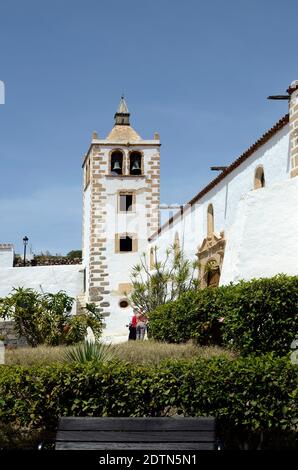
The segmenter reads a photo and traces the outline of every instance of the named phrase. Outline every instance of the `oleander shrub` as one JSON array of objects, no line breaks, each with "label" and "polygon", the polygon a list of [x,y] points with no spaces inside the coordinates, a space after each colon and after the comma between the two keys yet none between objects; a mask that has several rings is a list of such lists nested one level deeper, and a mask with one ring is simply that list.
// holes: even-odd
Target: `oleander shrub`
[{"label": "oleander shrub", "polygon": [[271,354],[260,356],[250,356],[233,360],[223,356],[218,358],[205,359],[201,358],[191,361],[166,360],[161,366],[152,367],[116,362],[112,364],[100,365],[93,363],[49,366],[43,367],[0,366],[0,422],[15,426],[37,428],[55,428],[59,416],[160,416],[178,414],[189,416],[216,416],[219,426],[235,429],[239,427],[253,433],[271,430],[292,431],[297,430],[298,416],[298,367],[291,364],[289,357],[278,357]]},{"label": "oleander shrub", "polygon": [[286,354],[290,351],[290,346],[298,331],[298,276],[279,275],[272,278],[255,279],[250,281],[242,281],[235,285],[224,286],[217,288],[207,288],[200,290],[192,290],[184,294],[177,300],[159,307],[150,314],[150,334],[155,340],[180,343],[192,339],[202,345],[222,345],[239,350],[241,354],[262,353],[273,351],[281,355]]}]

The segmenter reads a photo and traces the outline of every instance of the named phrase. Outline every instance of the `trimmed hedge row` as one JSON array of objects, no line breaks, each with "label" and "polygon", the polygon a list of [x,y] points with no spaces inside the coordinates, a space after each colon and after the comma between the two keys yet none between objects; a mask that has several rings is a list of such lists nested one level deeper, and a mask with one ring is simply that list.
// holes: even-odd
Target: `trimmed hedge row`
[{"label": "trimmed hedge row", "polygon": [[298,421],[298,367],[292,365],[287,357],[276,357],[271,354],[257,357],[253,356],[231,360],[224,356],[210,359],[197,359],[193,361],[167,361],[158,367],[150,368],[122,363],[109,364],[103,367],[90,364],[84,365],[59,365],[42,367],[0,366],[0,422],[19,426],[44,427],[55,427],[59,415],[86,416],[161,416],[174,413],[193,416],[213,415],[217,417],[219,424],[236,427],[240,426],[252,431],[258,431],[274,429],[283,430],[293,430]]},{"label": "trimmed hedge row", "polygon": [[150,314],[150,333],[153,338],[160,341],[177,342],[184,342],[194,338],[200,345],[217,344],[232,347],[238,350],[244,355],[254,353],[264,353],[273,351],[281,355],[287,354],[290,350],[290,346],[298,332],[298,276],[292,277],[284,275],[279,275],[272,278],[257,279],[248,282],[242,281],[235,285],[223,286],[215,289],[211,288],[190,291],[182,295],[178,300],[161,306]]}]

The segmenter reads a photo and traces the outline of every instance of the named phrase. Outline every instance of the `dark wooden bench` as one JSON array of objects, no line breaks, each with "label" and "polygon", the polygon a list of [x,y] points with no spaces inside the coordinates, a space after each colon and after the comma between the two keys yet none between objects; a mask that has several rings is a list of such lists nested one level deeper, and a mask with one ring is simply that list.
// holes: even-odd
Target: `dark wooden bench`
[{"label": "dark wooden bench", "polygon": [[121,450],[130,449],[135,450],[139,449],[172,450],[208,450],[215,449],[216,440],[215,433],[215,419],[211,417],[171,417],[143,418],[135,417],[131,418],[121,417],[62,417],[59,421],[55,445],[55,450]]}]

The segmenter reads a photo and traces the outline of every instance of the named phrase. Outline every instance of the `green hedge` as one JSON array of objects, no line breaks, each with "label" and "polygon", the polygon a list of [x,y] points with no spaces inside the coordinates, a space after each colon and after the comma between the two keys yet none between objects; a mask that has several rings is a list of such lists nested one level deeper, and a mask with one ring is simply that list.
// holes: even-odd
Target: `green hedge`
[{"label": "green hedge", "polygon": [[286,354],[290,351],[290,345],[298,331],[298,277],[291,277],[283,275],[279,275],[272,278],[256,279],[248,282],[242,281],[235,285],[191,291],[183,295],[176,301],[161,306],[150,314],[150,334],[155,340],[174,342],[184,342],[194,338],[200,345],[213,344],[221,344],[238,349],[242,354],[263,353],[274,351],[281,355]]},{"label": "green hedge", "polygon": [[152,368],[122,363],[109,365],[101,368],[95,365],[61,365],[38,367],[0,366],[0,422],[19,426],[46,427],[55,427],[59,415],[86,416],[161,416],[175,413],[193,416],[215,415],[222,426],[241,426],[251,431],[272,429],[293,430],[298,420],[298,367],[292,365],[287,357],[278,357],[268,354],[263,356],[242,358],[231,360],[224,356],[210,359],[197,359],[193,361],[168,361],[158,367]]}]

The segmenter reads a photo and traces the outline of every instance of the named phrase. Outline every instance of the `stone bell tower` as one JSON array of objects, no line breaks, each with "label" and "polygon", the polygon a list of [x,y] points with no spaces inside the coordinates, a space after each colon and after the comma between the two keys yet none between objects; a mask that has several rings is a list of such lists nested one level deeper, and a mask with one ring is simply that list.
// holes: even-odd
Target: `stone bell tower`
[{"label": "stone bell tower", "polygon": [[85,302],[95,302],[107,319],[104,334],[107,340],[118,341],[127,339],[127,324],[132,311],[128,301],[127,295],[131,289],[131,270],[139,261],[141,253],[148,251],[148,237],[159,228],[160,178],[160,144],[159,135],[155,132],[153,140],[145,140],[130,126],[130,114],[125,100],[122,96],[114,118],[116,123],[106,138],[102,140],[94,131],[90,146],[83,163],[84,180],[83,197],[83,263],[85,267]]}]

